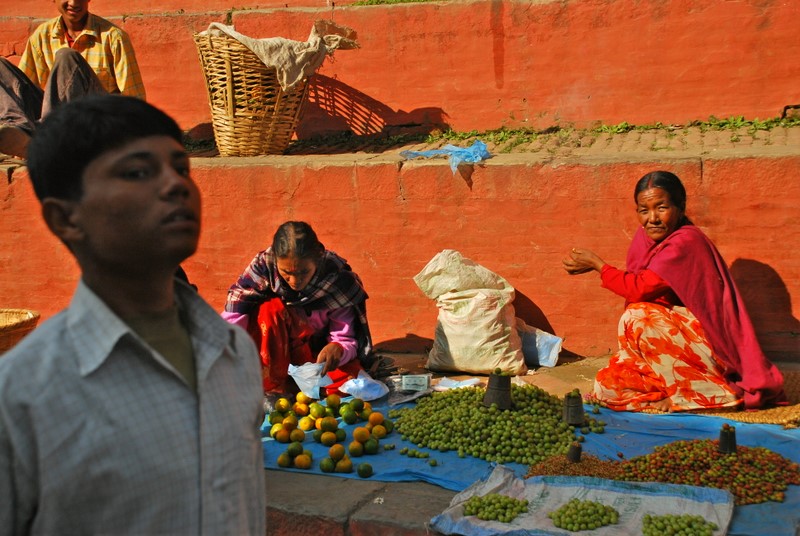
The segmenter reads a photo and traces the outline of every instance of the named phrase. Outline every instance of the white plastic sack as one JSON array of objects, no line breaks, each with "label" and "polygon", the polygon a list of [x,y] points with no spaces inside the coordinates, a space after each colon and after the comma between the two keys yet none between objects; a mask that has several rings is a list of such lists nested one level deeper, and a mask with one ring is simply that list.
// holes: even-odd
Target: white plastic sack
[{"label": "white plastic sack", "polygon": [[477,374],[489,374],[497,368],[516,375],[524,374],[527,370],[525,363],[513,305],[514,289],[505,279],[464,257],[456,250],[443,250],[432,259],[414,279],[415,283],[429,298],[434,299],[439,310],[433,345],[428,357],[427,368],[438,371],[458,371]]},{"label": "white plastic sack", "polygon": [[531,368],[536,367],[555,367],[562,347],[563,339],[533,326],[529,326],[522,319],[517,318],[517,329],[520,335],[522,347],[522,351],[526,365]]}]

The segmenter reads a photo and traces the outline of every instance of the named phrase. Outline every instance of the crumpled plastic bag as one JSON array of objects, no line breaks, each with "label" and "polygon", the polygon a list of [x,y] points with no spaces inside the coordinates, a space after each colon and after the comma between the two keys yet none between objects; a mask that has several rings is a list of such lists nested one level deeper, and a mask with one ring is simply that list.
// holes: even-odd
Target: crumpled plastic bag
[{"label": "crumpled plastic bag", "polygon": [[542,367],[552,367],[556,366],[559,354],[562,348],[563,339],[533,326],[529,326],[521,318],[516,318],[517,326],[522,345],[522,351],[526,365],[531,368]]},{"label": "crumpled plastic bag", "polygon": [[423,151],[412,151],[408,150],[400,152],[400,156],[407,159],[418,157],[430,157],[442,155],[448,156],[450,160],[450,167],[453,174],[457,172],[458,166],[462,163],[477,163],[489,158],[492,156],[489,152],[485,143],[477,139],[471,147],[465,148],[458,147],[450,144],[446,145],[440,149]]},{"label": "crumpled plastic bag", "polygon": [[332,383],[331,379],[327,374],[322,376],[322,371],[324,367],[325,363],[306,363],[300,366],[289,364],[288,373],[294,380],[297,384],[301,391],[311,398],[316,399],[320,398],[320,388],[324,387]]},{"label": "crumpled plastic bag", "polygon": [[354,397],[367,401],[375,400],[384,396],[389,392],[389,387],[383,382],[372,379],[366,371],[361,370],[357,378],[349,380],[340,386],[339,390]]}]

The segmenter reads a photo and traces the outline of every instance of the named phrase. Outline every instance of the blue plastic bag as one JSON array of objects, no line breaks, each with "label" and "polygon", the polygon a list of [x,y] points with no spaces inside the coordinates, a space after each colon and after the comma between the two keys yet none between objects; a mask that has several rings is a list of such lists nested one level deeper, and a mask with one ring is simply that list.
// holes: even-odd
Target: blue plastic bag
[{"label": "blue plastic bag", "polygon": [[471,147],[463,148],[448,144],[441,149],[424,151],[402,151],[399,155],[407,159],[418,157],[423,157],[427,158],[435,156],[444,155],[449,157],[451,170],[455,174],[460,164],[464,162],[469,163],[476,163],[489,158],[492,156],[488,151],[486,144],[479,140],[476,140]]}]

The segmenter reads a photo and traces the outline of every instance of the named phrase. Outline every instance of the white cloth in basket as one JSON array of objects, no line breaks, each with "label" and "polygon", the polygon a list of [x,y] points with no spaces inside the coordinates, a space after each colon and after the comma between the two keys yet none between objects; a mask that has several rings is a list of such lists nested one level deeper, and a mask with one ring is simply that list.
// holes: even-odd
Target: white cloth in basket
[{"label": "white cloth in basket", "polygon": [[301,42],[278,37],[260,39],[249,37],[235,31],[233,27],[219,23],[212,23],[201,35],[209,33],[214,36],[226,34],[240,42],[255,53],[264,64],[276,69],[278,81],[284,91],[289,91],[319,68],[327,55],[331,55],[336,49],[353,49],[359,46],[356,40],[356,32],[349,28],[337,25],[331,21],[320,20],[315,22],[307,42]]}]

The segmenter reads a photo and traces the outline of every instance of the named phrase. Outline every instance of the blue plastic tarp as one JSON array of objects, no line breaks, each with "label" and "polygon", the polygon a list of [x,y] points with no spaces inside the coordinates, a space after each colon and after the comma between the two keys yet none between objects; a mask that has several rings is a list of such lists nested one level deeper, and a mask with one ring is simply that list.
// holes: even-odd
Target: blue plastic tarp
[{"label": "blue plastic tarp", "polygon": [[[600,414],[593,417],[606,422],[605,434],[589,433],[583,445],[583,451],[603,459],[619,460],[618,453],[627,458],[648,454],[657,446],[679,440],[700,439],[717,439],[723,422],[736,426],[737,445],[766,447],[800,464],[800,429],[786,429],[778,425],[750,424],[714,416],[687,414],[649,414],[618,412],[602,409]],[[371,479],[392,482],[424,481],[457,492],[462,491],[478,480],[485,478],[492,470],[492,463],[469,457],[461,458],[454,452],[445,453],[418,448],[412,443],[402,440],[396,431],[380,441],[384,444],[395,444],[394,450],[380,450],[379,454],[353,458],[354,467],[360,462],[369,462],[375,471]],[[800,525],[800,486],[789,486],[784,503],[771,502],[736,507],[728,534],[736,536],[794,536]],[[264,463],[266,468],[279,469],[276,462],[278,455],[286,449],[286,445],[264,437]],[[313,441],[309,434],[303,446],[312,452],[314,459],[312,472],[321,474],[318,461],[327,455],[328,448]],[[430,453],[428,459],[412,458],[398,453],[404,447]],[[506,464],[517,476],[524,477],[529,467],[519,464]],[[389,408],[385,398],[372,402],[373,408],[387,415]],[[347,445],[352,439],[352,431],[357,425],[341,425],[347,432]],[[332,474],[344,478],[359,478],[355,472],[350,474]],[[437,461],[435,468],[429,465],[430,457]],[[263,434],[268,436],[269,427],[265,426]]]}]

